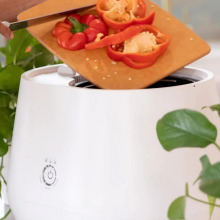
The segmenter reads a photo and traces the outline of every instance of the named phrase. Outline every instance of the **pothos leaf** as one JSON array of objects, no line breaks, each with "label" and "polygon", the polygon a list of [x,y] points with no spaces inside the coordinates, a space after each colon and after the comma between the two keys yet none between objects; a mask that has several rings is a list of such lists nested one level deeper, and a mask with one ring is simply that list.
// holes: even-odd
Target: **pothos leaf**
[{"label": "pothos leaf", "polygon": [[195,147],[204,148],[211,144],[215,142],[217,135],[217,129],[204,115],[199,112],[191,110],[185,109],[177,110],[166,114],[163,118],[158,121],[156,129],[159,140],[164,149],[168,151],[183,147]]},{"label": "pothos leaf", "polygon": [[6,139],[10,136],[11,136],[13,129],[12,122],[11,124],[12,119],[11,116],[13,112],[14,111],[8,108],[0,108],[0,133],[2,137]]},{"label": "pothos leaf", "polygon": [[201,178],[200,186],[200,190],[205,193],[216,198],[220,198],[220,162],[212,165],[211,165],[202,173]]},{"label": "pothos leaf", "polygon": [[0,157],[2,157],[7,154],[8,150],[8,146],[5,142],[2,135],[0,133]]},{"label": "pothos leaf", "polygon": [[[214,204],[216,203],[216,198],[213,197],[208,195],[208,199],[209,203]],[[210,214],[209,212],[210,217],[209,215],[210,219],[208,220],[211,220],[212,215],[214,210],[214,206],[212,205],[210,205]]]},{"label": "pothos leaf", "polygon": [[5,67],[0,73],[0,89],[13,94],[17,94],[18,92],[20,81],[21,76],[24,71],[23,69],[16,65],[12,65]]},{"label": "pothos leaf", "polygon": [[15,37],[7,42],[7,46],[6,46],[8,50],[13,58],[13,63],[16,64],[20,56],[25,53],[28,46],[30,46],[31,43],[33,39],[33,37],[24,29],[20,30],[15,32]]},{"label": "pothos leaf", "polygon": [[38,44],[34,46],[31,51],[31,55],[33,56],[33,63],[35,67],[40,67],[48,65],[54,62],[54,55],[48,51],[45,47],[40,44]]},{"label": "pothos leaf", "polygon": [[206,106],[201,109],[209,108],[213,111],[217,111],[220,118],[220,104],[216,104],[218,105]]},{"label": "pothos leaf", "polygon": [[185,213],[186,201],[186,197],[184,196],[182,196],[173,201],[169,208],[168,213],[168,218],[171,220],[184,220],[185,218]]},{"label": "pothos leaf", "polygon": [[207,155],[205,155],[200,158],[200,159],[202,166],[202,171],[201,171],[199,176],[194,183],[194,184],[199,180],[200,180],[202,175],[211,165],[211,164]]},{"label": "pothos leaf", "polygon": [[9,103],[11,102],[11,98],[8,94],[1,92],[0,93],[0,108],[5,107],[5,108],[9,107]]}]

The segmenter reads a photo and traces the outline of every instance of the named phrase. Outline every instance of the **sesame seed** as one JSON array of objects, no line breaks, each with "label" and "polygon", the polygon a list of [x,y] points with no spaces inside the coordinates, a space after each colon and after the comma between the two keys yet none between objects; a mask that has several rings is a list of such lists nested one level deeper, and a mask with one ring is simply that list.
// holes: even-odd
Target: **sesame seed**
[{"label": "sesame seed", "polygon": [[86,58],[87,62],[89,59],[90,58]]},{"label": "sesame seed", "polygon": [[127,79],[131,81],[132,79],[131,78]]},{"label": "sesame seed", "polygon": [[109,77],[110,77],[110,75],[106,76]]},{"label": "sesame seed", "polygon": [[140,7],[138,4],[137,7]]},{"label": "sesame seed", "polygon": [[116,75],[117,73],[118,72],[113,73]]},{"label": "sesame seed", "polygon": [[103,81],[104,80],[107,78],[103,77]]},{"label": "sesame seed", "polygon": [[97,65],[96,67],[95,65],[93,69],[95,70],[98,69]]},{"label": "sesame seed", "polygon": [[151,5],[151,8],[154,8],[154,5]]},{"label": "sesame seed", "polygon": [[168,22],[170,19],[171,18],[167,18]]},{"label": "sesame seed", "polygon": [[97,60],[94,60],[94,62],[97,62]]},{"label": "sesame seed", "polygon": [[114,65],[116,65],[118,63],[114,61],[110,62]]},{"label": "sesame seed", "polygon": [[190,38],[191,41],[193,41],[193,38]]}]

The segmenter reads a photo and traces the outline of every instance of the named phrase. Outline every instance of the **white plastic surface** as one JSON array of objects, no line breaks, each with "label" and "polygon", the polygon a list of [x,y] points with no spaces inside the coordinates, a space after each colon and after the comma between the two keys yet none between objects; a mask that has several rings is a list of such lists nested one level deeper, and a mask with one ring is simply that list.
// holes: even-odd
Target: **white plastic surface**
[{"label": "white plastic surface", "polygon": [[[58,220],[62,219],[75,220],[167,220],[167,211],[170,204],[174,199],[184,194],[184,186],[187,181],[190,185],[190,191],[193,196],[206,200],[206,196],[198,190],[198,185],[191,186],[201,170],[199,159],[203,154],[208,154],[212,162],[219,160],[218,151],[212,146],[206,149],[181,149],[170,152],[164,151],[157,138],[156,131],[156,123],[164,114],[170,111],[183,108],[188,108],[201,111],[201,107],[215,104],[219,101],[213,75],[207,71],[188,68],[180,71],[178,74],[199,77],[202,81],[195,83],[176,87],[140,90],[101,90],[76,88],[64,85],[47,85],[29,79],[44,72],[55,72],[56,66],[52,66],[27,73],[22,76],[13,140],[8,189],[10,205],[17,220]],[[192,201],[187,202],[187,220],[207,220],[209,215],[209,207]],[[56,180],[53,185],[48,187],[43,180],[42,174],[46,165],[52,165],[56,171]],[[202,112],[220,129],[218,115],[206,109]],[[212,220],[220,220],[219,210],[215,209]]]}]

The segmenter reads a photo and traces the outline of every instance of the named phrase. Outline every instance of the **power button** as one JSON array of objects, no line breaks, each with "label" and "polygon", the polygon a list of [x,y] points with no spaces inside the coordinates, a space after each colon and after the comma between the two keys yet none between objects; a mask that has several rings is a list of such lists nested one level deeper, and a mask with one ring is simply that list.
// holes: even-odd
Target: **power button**
[{"label": "power button", "polygon": [[50,165],[46,165],[48,166],[45,166],[43,170],[42,175],[43,178],[42,178],[45,185],[50,186],[54,185],[56,181],[57,175],[56,171],[54,167],[55,166]]}]

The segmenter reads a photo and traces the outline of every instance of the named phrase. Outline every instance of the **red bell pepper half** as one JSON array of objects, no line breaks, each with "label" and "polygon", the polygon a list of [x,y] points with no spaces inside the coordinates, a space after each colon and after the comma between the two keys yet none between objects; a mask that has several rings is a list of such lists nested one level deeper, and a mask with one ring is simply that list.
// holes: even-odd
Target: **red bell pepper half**
[{"label": "red bell pepper half", "polygon": [[153,33],[153,34],[156,38],[156,42],[157,44],[152,52],[138,53],[124,53],[123,50],[123,43],[119,45],[111,45],[107,46],[107,53],[110,58],[115,61],[119,61],[123,62],[128,66],[135,69],[140,69],[148,67],[154,64],[159,56],[163,55],[165,52],[170,43],[170,37],[160,32],[158,29],[151,25],[139,25],[138,27],[142,29],[142,32],[146,32]]},{"label": "red bell pepper half", "polygon": [[111,28],[116,30],[117,29],[123,30],[124,29],[132,25],[143,24],[152,24],[154,20],[155,14],[155,12],[151,12],[148,16],[145,17],[146,11],[146,6],[144,0],[99,0],[97,4],[96,5],[97,12],[100,18],[102,18],[105,23]]},{"label": "red bell pepper half", "polygon": [[77,14],[73,14],[65,18],[67,19],[63,22],[58,22],[53,30],[53,36],[57,38],[58,45],[63,48],[69,50],[79,50],[84,48],[86,44],[92,42],[96,39],[98,34],[103,34],[103,36],[109,35],[108,34],[108,29],[104,22],[103,22],[94,15],[90,14],[86,14],[82,16],[81,16]]}]

